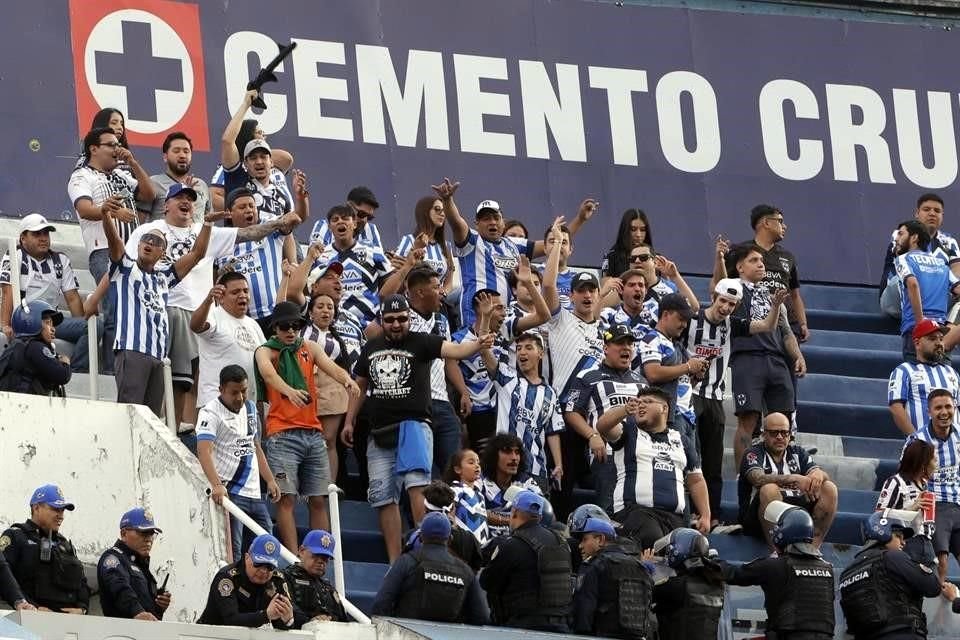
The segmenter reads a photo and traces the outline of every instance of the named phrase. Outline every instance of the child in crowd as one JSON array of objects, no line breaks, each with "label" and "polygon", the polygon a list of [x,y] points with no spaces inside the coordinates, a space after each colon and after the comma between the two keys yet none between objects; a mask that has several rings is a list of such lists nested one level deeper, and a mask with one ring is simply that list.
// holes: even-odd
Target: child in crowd
[{"label": "child in crowd", "polygon": [[482,487],[480,461],[477,453],[469,449],[463,449],[452,456],[443,478],[451,487],[455,493],[454,514],[454,525],[469,532],[475,536],[481,547],[486,545],[490,538]]}]

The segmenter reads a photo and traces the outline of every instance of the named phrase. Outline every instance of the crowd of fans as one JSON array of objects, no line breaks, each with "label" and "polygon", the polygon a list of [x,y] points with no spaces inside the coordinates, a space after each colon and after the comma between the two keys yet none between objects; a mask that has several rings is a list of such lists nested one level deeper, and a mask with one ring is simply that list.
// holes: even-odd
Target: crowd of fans
[{"label": "crowd of fans", "polygon": [[[470,221],[457,206],[458,182],[444,177],[416,202],[398,246],[385,246],[375,220],[380,200],[370,187],[356,186],[321,216],[312,211],[308,179],[287,151],[272,148],[248,112],[256,92],[249,93],[222,133],[220,161],[209,185],[194,175],[190,137],[172,132],[163,143],[161,172],[151,176],[127,146],[122,113],[108,108],[96,116],[68,184],[97,290],[84,302],[69,258],[55,248],[55,228],[39,213],[23,217],[18,252],[0,265],[0,326],[13,347],[0,361],[0,387],[30,393],[60,393],[72,372],[87,371],[89,349],[99,349],[103,373],[116,375],[119,402],[144,404],[159,416],[163,408],[162,361],[172,362],[178,432],[194,448],[217,503],[228,498],[269,531],[273,525],[266,501],[275,503],[277,539],[243,540],[240,522],[233,523],[234,564],[214,583],[204,621],[237,620],[214,603],[271,583],[279,543],[300,551],[304,570],[321,577],[332,548],[325,495],[331,479],[344,483],[347,448],[359,462],[360,486],[376,511],[390,562],[454,573],[430,598],[459,583],[465,620],[486,622],[486,606],[471,586],[478,569],[497,623],[565,631],[570,620],[552,574],[535,564],[548,603],[538,601],[536,587],[516,587],[540,612],[533,617],[507,602],[511,569],[530,548],[542,558],[555,542],[549,523],[575,516],[576,488],[594,490],[597,512],[576,522],[586,567],[606,541],[639,563],[678,532],[691,550],[703,544],[695,535],[741,530],[789,556],[777,504],[809,513],[812,534],[793,541],[815,559],[837,511],[838,488],[797,439],[797,381],[807,370],[799,345],[810,338],[795,257],[781,245],[788,228],[782,210],[761,203],[748,214],[753,235],[736,244],[717,237],[709,301],[699,302],[675,263],[654,249],[653,221],[640,209],[626,209],[598,272],[571,268],[577,235],[601,232],[592,221],[600,205],[586,197],[571,218],[558,217],[543,232],[511,219],[495,199],[479,201]],[[946,356],[960,340],[960,324],[948,329],[948,303],[960,284],[960,245],[942,231],[943,200],[925,193],[892,238],[881,289],[881,309],[900,318],[905,362],[890,375],[889,404],[894,423],[909,437],[900,472],[886,483],[877,509],[937,509],[933,539],[943,583],[948,552],[960,556],[960,484],[955,410],[960,381]],[[720,521],[726,397],[733,397],[736,420],[733,463],[738,474],[739,522]],[[279,586],[246,602],[282,628],[302,624],[299,608],[274,599],[292,590]],[[400,570],[389,574],[379,611],[427,614],[428,602],[396,599],[425,580],[404,587]],[[146,558],[150,549],[131,546],[156,527],[143,512],[121,525],[121,543]],[[312,533],[300,544],[293,517],[297,499],[307,500]],[[85,316],[98,315],[102,344],[87,344]],[[20,262],[20,306],[11,303],[12,263]],[[169,601],[154,582],[152,617],[160,618]],[[506,547],[531,522],[540,529],[522,547]],[[100,567],[134,573],[122,551]],[[54,337],[75,343],[72,360],[57,354]],[[312,224],[307,248],[295,242],[293,230]],[[418,548],[449,547],[457,560]],[[56,309],[62,296],[70,317]]]}]

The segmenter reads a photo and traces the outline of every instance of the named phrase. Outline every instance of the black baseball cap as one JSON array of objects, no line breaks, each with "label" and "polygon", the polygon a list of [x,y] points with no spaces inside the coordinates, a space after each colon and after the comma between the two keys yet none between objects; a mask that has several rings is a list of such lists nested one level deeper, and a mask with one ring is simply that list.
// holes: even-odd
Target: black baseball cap
[{"label": "black baseball cap", "polygon": [[409,304],[407,298],[400,294],[393,294],[383,299],[380,312],[381,316],[388,313],[392,313],[409,311]]},{"label": "black baseball cap", "polygon": [[625,341],[636,342],[636,337],[627,325],[618,324],[610,326],[603,334],[604,343],[612,343]]},{"label": "black baseball cap", "polygon": [[593,274],[589,272],[579,272],[573,279],[571,283],[571,290],[577,290],[589,286],[595,289],[599,289],[599,282]]},{"label": "black baseball cap", "polygon": [[232,190],[226,196],[225,204],[227,209],[231,209],[235,202],[242,197],[254,197],[254,193],[249,189],[245,187],[240,187]]},{"label": "black baseball cap", "polygon": [[690,320],[695,314],[687,299],[682,295],[678,293],[671,293],[660,299],[659,306],[659,311],[661,315],[666,311],[678,311],[685,319]]}]

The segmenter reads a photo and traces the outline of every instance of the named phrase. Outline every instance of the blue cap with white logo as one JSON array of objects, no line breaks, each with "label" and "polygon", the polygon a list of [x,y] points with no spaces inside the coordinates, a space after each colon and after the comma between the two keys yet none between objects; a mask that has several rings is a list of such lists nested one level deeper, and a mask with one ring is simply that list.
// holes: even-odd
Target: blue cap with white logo
[{"label": "blue cap with white logo", "polygon": [[281,545],[278,540],[274,536],[267,534],[263,534],[256,537],[251,544],[248,551],[255,565],[256,564],[269,564],[275,567],[279,567],[279,562]]},{"label": "blue cap with white logo", "polygon": [[149,509],[138,507],[125,512],[120,521],[119,529],[132,529],[143,532],[147,532],[162,533],[162,530],[156,526],[153,515]]},{"label": "blue cap with white logo", "polygon": [[334,552],[336,544],[334,537],[327,531],[318,528],[307,533],[303,540],[302,546],[314,554],[326,556],[330,558],[334,557]]},{"label": "blue cap with white logo", "polygon": [[41,504],[45,504],[55,509],[65,509],[71,511],[75,509],[75,505],[67,501],[59,487],[53,484],[46,484],[36,489],[32,495],[30,502],[30,506]]},{"label": "blue cap with white logo", "polygon": [[165,197],[165,201],[175,197],[181,194],[186,194],[192,201],[196,201],[198,197],[197,191],[190,187],[178,182],[174,182],[169,188]]}]

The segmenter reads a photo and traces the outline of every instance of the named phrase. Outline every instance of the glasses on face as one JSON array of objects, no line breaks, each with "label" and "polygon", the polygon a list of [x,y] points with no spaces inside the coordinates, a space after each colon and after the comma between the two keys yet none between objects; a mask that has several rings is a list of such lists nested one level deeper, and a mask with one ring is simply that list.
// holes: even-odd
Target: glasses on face
[{"label": "glasses on face", "polygon": [[299,322],[284,322],[276,324],[277,331],[294,331],[299,330],[300,326],[301,326]]},{"label": "glasses on face", "polygon": [[775,439],[788,439],[790,435],[790,430],[773,430],[765,429],[764,433],[770,436]]},{"label": "glasses on face", "polygon": [[119,142],[114,141],[112,142],[100,142],[99,141],[98,146],[105,146],[116,149],[117,148],[121,146]]},{"label": "glasses on face", "polygon": [[401,324],[405,323],[409,320],[409,316],[384,316],[382,319],[382,323],[385,325]]},{"label": "glasses on face", "polygon": [[634,254],[630,256],[630,262],[646,262],[654,257],[650,254]]},{"label": "glasses on face", "polygon": [[154,247],[161,248],[165,247],[165,241],[157,235],[151,234],[147,234],[141,238],[140,242]]}]

